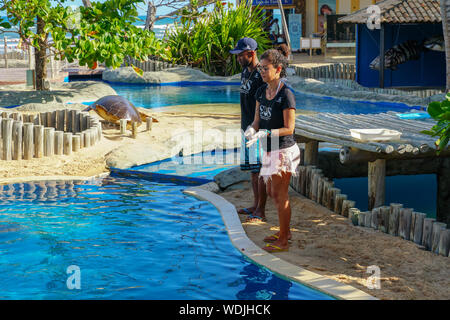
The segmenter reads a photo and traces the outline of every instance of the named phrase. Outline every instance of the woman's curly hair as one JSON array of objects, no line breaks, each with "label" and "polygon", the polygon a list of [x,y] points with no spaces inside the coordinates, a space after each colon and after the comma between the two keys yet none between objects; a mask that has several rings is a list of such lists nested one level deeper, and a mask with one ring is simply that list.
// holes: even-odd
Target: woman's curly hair
[{"label": "woman's curly hair", "polygon": [[270,49],[266,51],[261,55],[260,60],[264,59],[269,61],[274,67],[274,68],[278,68],[281,65],[282,69],[280,73],[280,77],[286,77],[286,73],[287,61],[283,54],[278,50],[274,49]]}]

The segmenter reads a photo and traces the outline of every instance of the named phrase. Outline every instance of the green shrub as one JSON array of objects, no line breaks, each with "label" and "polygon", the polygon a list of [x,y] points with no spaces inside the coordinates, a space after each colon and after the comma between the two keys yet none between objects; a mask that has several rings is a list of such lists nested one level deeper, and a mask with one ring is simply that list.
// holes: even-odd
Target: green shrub
[{"label": "green shrub", "polygon": [[447,93],[445,101],[439,102],[435,101],[430,103],[428,106],[427,111],[432,118],[437,121],[437,124],[432,127],[431,130],[425,130],[420,132],[430,135],[434,137],[438,137],[435,143],[438,148],[438,154],[447,147],[450,139],[450,93]]}]

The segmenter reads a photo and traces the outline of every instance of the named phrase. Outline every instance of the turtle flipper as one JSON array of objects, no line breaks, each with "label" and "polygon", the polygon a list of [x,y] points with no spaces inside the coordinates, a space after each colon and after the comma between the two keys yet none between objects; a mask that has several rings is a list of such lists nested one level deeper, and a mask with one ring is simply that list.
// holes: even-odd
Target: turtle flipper
[{"label": "turtle flipper", "polygon": [[[143,122],[147,121],[146,120],[149,116],[141,112],[139,112],[140,117]],[[152,116],[152,122],[157,122],[155,123],[159,122],[156,118]]]}]

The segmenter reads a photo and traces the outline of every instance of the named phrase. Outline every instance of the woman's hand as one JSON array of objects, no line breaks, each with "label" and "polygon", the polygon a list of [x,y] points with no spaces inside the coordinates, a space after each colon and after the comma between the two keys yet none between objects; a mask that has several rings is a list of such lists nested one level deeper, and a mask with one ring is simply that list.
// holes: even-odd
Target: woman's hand
[{"label": "woman's hand", "polygon": [[250,127],[249,125],[244,133],[244,137],[248,140],[252,140],[254,135],[256,134],[256,130],[250,125]]},{"label": "woman's hand", "polygon": [[260,130],[255,134],[253,135],[252,139],[247,142],[246,145],[248,147],[249,147],[255,143],[260,139],[264,138],[270,135],[270,131],[268,130],[262,129],[264,130]]}]

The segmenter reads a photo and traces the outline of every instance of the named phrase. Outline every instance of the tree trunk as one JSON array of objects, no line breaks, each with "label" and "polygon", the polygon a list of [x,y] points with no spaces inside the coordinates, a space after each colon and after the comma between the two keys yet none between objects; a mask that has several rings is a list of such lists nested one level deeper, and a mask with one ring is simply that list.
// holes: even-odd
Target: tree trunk
[{"label": "tree trunk", "polygon": [[152,30],[154,23],[156,19],[156,8],[152,1],[148,1],[148,8],[147,13],[145,26],[145,30]]},{"label": "tree trunk", "polygon": [[44,30],[45,26],[45,22],[39,17],[37,17],[37,30],[36,34],[40,36],[38,42],[40,48],[35,48],[35,61],[36,83],[36,90],[44,90],[44,81],[47,77],[47,58],[46,54],[48,34]]},{"label": "tree trunk", "polygon": [[447,93],[450,89],[450,0],[441,0],[440,2],[442,22],[443,30],[443,34],[445,43],[446,63],[446,91]]},{"label": "tree trunk", "polygon": [[90,0],[82,0],[84,7],[92,7],[92,6],[90,2]]}]

